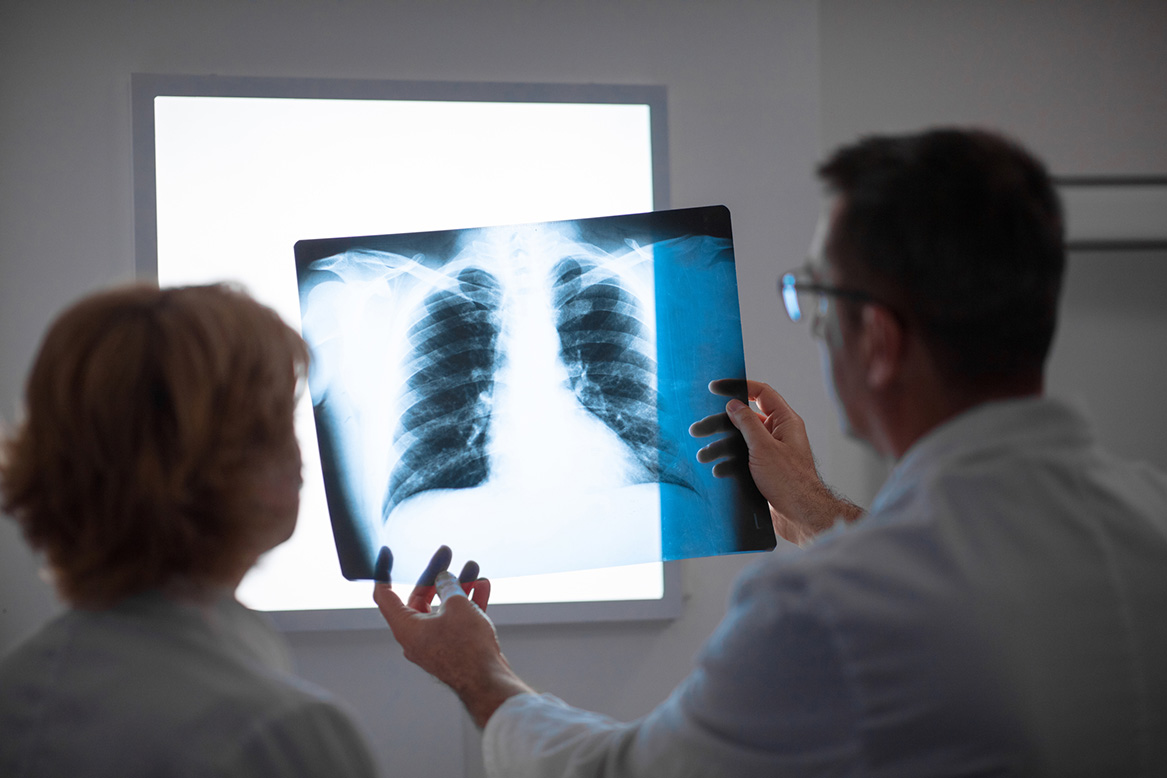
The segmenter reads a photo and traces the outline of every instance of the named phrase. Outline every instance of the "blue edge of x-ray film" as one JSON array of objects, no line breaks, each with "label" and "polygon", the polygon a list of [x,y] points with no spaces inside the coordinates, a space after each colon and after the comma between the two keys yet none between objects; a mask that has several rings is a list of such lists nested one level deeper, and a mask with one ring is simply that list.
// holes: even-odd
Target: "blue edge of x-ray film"
[{"label": "blue edge of x-ray film", "polygon": [[689,236],[681,241],[656,241],[654,253],[657,330],[658,384],[661,397],[658,407],[659,426],[678,448],[681,459],[693,465],[688,474],[697,488],[692,491],[665,485],[661,489],[662,559],[670,560],[773,549],[775,540],[766,502],[748,479],[713,477],[711,466],[696,463],[696,452],[712,438],[694,439],[685,432],[693,421],[723,410],[728,398],[711,394],[706,385],[715,378],[744,378],[746,374],[729,210],[722,205],[655,214],[664,234]]},{"label": "blue edge of x-ray film", "polygon": [[[724,205],[570,221],[584,243],[602,253],[632,245],[651,246],[655,302],[658,457],[661,532],[659,559],[669,560],[773,549],[775,540],[766,502],[746,475],[730,478],[713,478],[711,465],[696,462],[696,451],[713,438],[695,439],[687,434],[690,423],[723,410],[727,398],[709,393],[707,383],[716,378],[745,378],[745,368],[729,210]],[[343,427],[352,421],[323,398],[336,390],[335,385],[311,386],[329,511],[342,572],[349,579],[371,578],[379,546],[359,525],[361,510],[353,497],[352,474],[362,464],[345,443]],[[300,241],[296,247],[302,306],[307,314],[308,297],[321,275],[312,268],[315,260],[352,249],[406,245],[418,240],[432,247],[448,240],[452,232],[393,236],[373,236]],[[453,537],[441,541],[457,549],[460,539]],[[619,545],[618,534],[604,541]],[[306,314],[305,336],[311,340]]]}]

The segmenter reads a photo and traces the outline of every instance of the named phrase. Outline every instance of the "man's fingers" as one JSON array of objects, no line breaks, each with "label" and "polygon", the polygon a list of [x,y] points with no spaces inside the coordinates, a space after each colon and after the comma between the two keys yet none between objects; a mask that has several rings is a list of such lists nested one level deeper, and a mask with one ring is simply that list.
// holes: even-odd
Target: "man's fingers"
[{"label": "man's fingers", "polygon": [[413,616],[414,611],[406,606],[392,589],[390,584],[378,583],[374,587],[374,600],[388,625],[395,634],[403,627],[407,620]]},{"label": "man's fingers", "polygon": [[458,577],[458,581],[463,584],[475,581],[479,578],[480,572],[480,567],[477,562],[472,560],[466,562],[461,571]]},{"label": "man's fingers", "polygon": [[464,565],[458,580],[464,593],[481,609],[485,612],[488,602],[491,588],[489,580],[480,577],[480,566],[475,562],[471,560]]},{"label": "man's fingers", "polygon": [[734,426],[725,413],[718,413],[706,417],[690,425],[689,432],[690,436],[695,437],[705,437],[711,435],[727,432],[734,430]]},{"label": "man's fingers", "polygon": [[[431,612],[434,599],[438,593],[435,584],[440,574],[445,573],[453,578],[448,570],[452,557],[452,549],[442,544],[433,555],[424,571],[419,576],[417,584],[410,594],[404,606],[417,612],[427,614]],[[462,584],[462,589],[469,593],[468,584],[477,580],[480,572],[479,564],[473,561],[467,561],[463,567],[457,579],[457,584]],[[383,555],[389,552],[387,548],[382,551]],[[394,598],[400,599],[394,594]]]},{"label": "man's fingers", "polygon": [[795,415],[793,410],[783,397],[769,385],[759,383],[756,387],[751,387],[750,397],[756,404],[762,416],[769,417],[777,413],[783,417]]},{"label": "man's fingers", "polygon": [[437,550],[432,557],[425,569],[418,578],[417,585],[420,587],[432,587],[439,572],[447,570],[452,560],[452,551],[448,546],[442,545]]},{"label": "man's fingers", "polygon": [[461,586],[458,581],[452,574],[447,571],[442,571],[436,576],[435,587],[439,596],[444,603],[454,597],[464,597],[465,595]]},{"label": "man's fingers", "polygon": [[[744,379],[719,379],[709,383],[709,390],[715,394],[731,397],[745,404],[747,400],[755,404],[758,410],[758,415],[762,420],[773,419],[780,425],[798,417],[783,397],[771,386],[763,382]],[[742,430],[742,425],[729,419],[726,414],[715,414],[694,423],[690,428],[690,436],[701,437],[728,431],[727,422]]]},{"label": "man's fingers", "polygon": [[747,448],[741,433],[734,427],[731,435],[713,442],[698,450],[696,454],[697,461],[706,464],[727,457],[738,457],[747,453]]},{"label": "man's fingers", "polygon": [[783,410],[790,411],[789,406],[781,395],[768,384],[760,381],[744,379],[719,379],[709,383],[709,388],[712,393],[745,401],[746,399],[756,403],[764,416],[768,416],[776,410]]},{"label": "man's fingers", "polygon": [[390,584],[378,582],[374,585],[373,598],[380,609],[405,607],[400,599],[392,589]]},{"label": "man's fingers", "polygon": [[452,558],[452,551],[448,546],[442,545],[436,551],[418,579],[417,584],[411,593],[408,600],[408,607],[420,613],[429,613],[436,593],[435,582],[439,573],[447,571]]},{"label": "man's fingers", "polygon": [[720,379],[710,382],[709,389],[712,393],[723,396],[736,398],[743,401],[756,401],[763,397],[776,396],[781,399],[777,392],[768,384],[764,382],[746,379]]},{"label": "man's fingers", "polygon": [[710,392],[721,396],[742,398],[746,397],[750,384],[756,382],[750,382],[745,379],[731,378],[733,379],[718,379],[710,382],[708,386]]},{"label": "man's fingers", "polygon": [[735,428],[733,436],[717,441],[697,451],[697,460],[703,464],[714,463],[710,473],[716,478],[727,478],[738,477],[748,472],[749,453],[743,436]]},{"label": "man's fingers", "polygon": [[756,412],[747,405],[736,398],[730,400],[727,406],[727,413],[734,424],[741,433],[748,448],[752,450],[766,441],[772,441],[770,433]]},{"label": "man's fingers", "polygon": [[486,611],[491,589],[490,579],[480,578],[475,581],[463,584],[463,588],[473,603],[479,607],[482,611]]},{"label": "man's fingers", "polygon": [[744,458],[724,461],[716,464],[711,470],[712,474],[715,478],[736,478],[749,474],[748,462]]},{"label": "man's fingers", "polygon": [[417,585],[411,592],[407,602],[408,607],[418,612],[425,613],[430,612],[430,606],[436,595],[436,589],[433,585],[427,586]]},{"label": "man's fingers", "polygon": [[375,581],[383,583],[391,583],[391,572],[393,564],[393,557],[392,553],[388,547],[383,546],[380,551],[374,566],[374,572],[373,576]]}]

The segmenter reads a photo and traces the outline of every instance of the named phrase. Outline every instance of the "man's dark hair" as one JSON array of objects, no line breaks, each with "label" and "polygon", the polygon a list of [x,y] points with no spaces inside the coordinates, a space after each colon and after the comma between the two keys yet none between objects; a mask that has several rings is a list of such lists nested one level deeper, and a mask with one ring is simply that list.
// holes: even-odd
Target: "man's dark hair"
[{"label": "man's dark hair", "polygon": [[1052,340],[1065,257],[1061,206],[1045,166],[1019,145],[995,133],[980,130],[937,129],[910,136],[871,136],[837,151],[818,168],[818,175],[841,202],[827,250],[847,287],[865,291],[888,304],[908,326],[917,327],[941,370],[950,379],[983,389],[1004,381],[1039,377]]}]

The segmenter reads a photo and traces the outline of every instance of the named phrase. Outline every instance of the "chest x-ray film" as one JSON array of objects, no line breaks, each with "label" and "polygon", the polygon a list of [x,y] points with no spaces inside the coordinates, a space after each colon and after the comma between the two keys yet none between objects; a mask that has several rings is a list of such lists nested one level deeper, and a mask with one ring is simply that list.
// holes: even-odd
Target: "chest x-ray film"
[{"label": "chest x-ray film", "polygon": [[711,378],[745,376],[729,211],[718,206],[576,220],[418,233],[298,241],[295,251],[304,336],[314,353],[309,379],[329,512],[344,577],[369,579],[382,547],[392,551],[394,580],[413,580],[440,544],[450,545],[461,559],[473,558],[495,578],[769,549],[776,544],[766,502],[748,480],[717,479],[694,457],[702,442],[687,435],[691,422],[723,409],[725,398],[708,393]]}]

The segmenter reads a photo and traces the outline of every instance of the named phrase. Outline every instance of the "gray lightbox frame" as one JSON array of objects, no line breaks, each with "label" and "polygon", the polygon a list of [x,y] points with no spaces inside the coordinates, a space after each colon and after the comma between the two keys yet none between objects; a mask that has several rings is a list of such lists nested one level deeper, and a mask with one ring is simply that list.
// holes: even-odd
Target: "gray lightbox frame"
[{"label": "gray lightbox frame", "polygon": [[[669,209],[668,150],[666,90],[664,86],[592,84],[412,81],[165,74],[131,74],[131,87],[135,260],[137,277],[157,281],[158,271],[154,99],[160,96],[188,96],[463,102],[591,103],[648,105],[650,113],[652,156],[652,187],[655,210]],[[683,596],[679,561],[663,562],[663,595],[660,599],[535,603],[505,603],[490,606],[490,616],[497,625],[518,625],[671,620],[681,616]],[[369,629],[384,628],[384,621],[374,607],[349,609],[274,611],[268,613],[278,628],[288,632]]]}]

